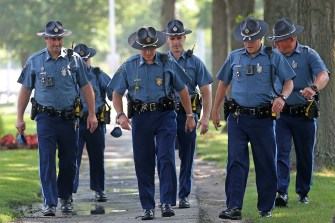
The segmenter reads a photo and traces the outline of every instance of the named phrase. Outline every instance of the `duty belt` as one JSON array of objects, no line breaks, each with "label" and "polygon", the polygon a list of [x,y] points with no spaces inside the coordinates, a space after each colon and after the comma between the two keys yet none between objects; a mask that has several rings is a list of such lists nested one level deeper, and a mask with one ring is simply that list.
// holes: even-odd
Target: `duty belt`
[{"label": "duty belt", "polygon": [[[272,105],[263,105],[265,106],[253,107],[245,107],[237,106],[235,110],[236,113],[249,115],[254,116],[255,116],[258,118],[264,118],[271,117],[272,112],[271,111]],[[234,113],[234,110],[233,111]]]},{"label": "duty belt", "polygon": [[183,103],[178,102],[180,103],[176,103],[175,110],[181,113],[186,113],[186,112],[182,104]]},{"label": "duty belt", "polygon": [[141,103],[137,105],[134,105],[134,110],[137,112],[145,112],[149,111],[151,112],[156,111],[160,111],[163,107],[161,103],[157,103],[153,102],[154,103]]},{"label": "duty belt", "polygon": [[295,106],[284,106],[283,110],[282,111],[283,114],[288,114],[292,116],[293,117],[301,117],[305,116],[306,105],[297,105]]},{"label": "duty belt", "polygon": [[48,114],[50,116],[54,116],[66,119],[67,120],[75,119],[75,112],[74,108],[71,108],[67,110],[55,110],[54,108],[50,107],[43,106],[39,104],[37,104],[37,113],[41,113],[44,112]]}]

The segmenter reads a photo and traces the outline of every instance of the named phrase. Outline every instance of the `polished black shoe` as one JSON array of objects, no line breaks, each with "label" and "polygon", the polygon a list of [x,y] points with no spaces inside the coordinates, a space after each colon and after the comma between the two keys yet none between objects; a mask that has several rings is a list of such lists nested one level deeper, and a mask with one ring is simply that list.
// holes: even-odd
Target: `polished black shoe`
[{"label": "polished black shoe", "polygon": [[180,209],[185,208],[190,208],[190,203],[189,203],[187,198],[181,198],[179,201],[179,208],[182,208]]},{"label": "polished black shoe", "polygon": [[72,202],[72,198],[65,199],[61,198],[60,197],[61,211],[61,212],[66,213],[72,212],[73,210]]},{"label": "polished black shoe", "polygon": [[153,209],[146,209],[145,208],[144,213],[141,219],[142,220],[151,220],[155,218],[155,210]]},{"label": "polished black shoe", "polygon": [[162,204],[161,207],[162,217],[170,217],[175,215],[175,214],[170,204]]},{"label": "polished black shoe", "polygon": [[224,210],[219,214],[219,218],[226,219],[237,220],[241,220],[242,218],[241,213],[241,209],[235,206],[231,207],[230,207],[225,210]]},{"label": "polished black shoe", "polygon": [[289,206],[288,203],[288,195],[286,194],[277,193],[279,194],[276,197],[275,202],[275,206],[280,207],[284,207]]},{"label": "polished black shoe", "polygon": [[305,204],[309,204],[308,195],[302,196],[304,195],[299,195],[298,199],[298,203]]},{"label": "polished black shoe", "polygon": [[44,205],[42,210],[43,216],[55,216],[56,212],[56,206],[46,205]]},{"label": "polished black shoe", "polygon": [[268,218],[272,217],[272,213],[270,210],[269,212],[263,211],[259,211],[260,218],[261,217]]},{"label": "polished black shoe", "polygon": [[98,202],[106,202],[107,201],[107,197],[105,193],[103,192],[95,192],[95,200]]}]

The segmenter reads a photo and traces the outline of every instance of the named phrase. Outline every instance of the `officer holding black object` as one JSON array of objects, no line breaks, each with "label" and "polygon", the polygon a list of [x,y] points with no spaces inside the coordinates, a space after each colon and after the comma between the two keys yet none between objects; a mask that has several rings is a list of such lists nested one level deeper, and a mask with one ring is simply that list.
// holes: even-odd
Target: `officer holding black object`
[{"label": "officer holding black object", "polygon": [[[111,79],[109,76],[98,67],[91,67],[91,58],[96,55],[96,50],[84,44],[79,44],[74,47],[74,51],[81,56],[87,67],[87,72],[91,74],[93,77],[90,81],[94,91],[95,97],[95,101],[96,115],[99,123],[97,129],[92,133],[86,128],[86,124],[88,113],[87,104],[83,101],[83,114],[80,119],[78,144],[77,163],[77,171],[74,183],[74,193],[76,193],[79,185],[79,173],[83,149],[86,143],[86,147],[89,159],[90,173],[90,189],[95,191],[95,200],[98,202],[103,202],[108,201],[105,192],[105,179],[104,156],[105,144],[106,124],[110,124],[110,112],[111,108],[106,101],[106,94],[111,101],[112,99],[112,91],[107,86]],[[83,100],[82,95],[80,100]]]},{"label": "officer holding black object", "polygon": [[[159,174],[161,212],[163,217],[170,217],[175,215],[172,206],[176,205],[174,200],[177,184],[175,162],[175,154],[174,145],[177,128],[176,121],[174,90],[178,92],[186,112],[187,118],[184,125],[184,131],[188,132],[192,132],[196,125],[186,84],[191,80],[174,59],[167,55],[156,51],[156,49],[162,46],[165,42],[165,35],[154,28],[149,26],[144,26],[129,36],[128,41],[130,46],[141,52],[129,58],[118,70],[114,75],[110,84],[113,91],[113,104],[117,114],[117,120],[122,128],[132,131],[133,147],[136,176],[137,176],[140,201],[144,212],[141,220],[150,220],[155,218],[155,201],[154,197],[155,187],[155,174],[156,160],[160,161]],[[127,115],[123,112],[122,97],[127,89],[129,91],[128,100],[131,100],[131,111],[132,115],[131,124]]]},{"label": "officer holding black object", "polygon": [[[63,37],[71,34],[71,31],[64,29],[62,23],[56,20],[49,21],[42,32],[36,34],[43,37],[46,44],[46,48],[30,56],[27,61],[17,82],[22,84],[18,100],[18,110],[16,127],[21,134],[25,129],[25,123],[23,118],[24,112],[29,101],[32,90],[35,89],[32,101],[33,111],[32,118],[36,120],[37,124],[38,145],[39,153],[39,171],[42,188],[42,194],[44,201],[42,213],[46,216],[55,216],[58,199],[60,199],[61,211],[65,213],[73,211],[72,201],[73,183],[76,172],[77,132],[78,121],[76,117],[77,103],[80,88],[88,107],[88,115],[86,127],[90,132],[94,132],[98,124],[95,114],[94,94],[89,79],[89,75],[81,57],[69,50],[63,48],[64,41]],[[58,149],[59,165],[59,171],[57,176],[56,172],[56,149]]]},{"label": "officer holding black object", "polygon": [[[293,88],[293,80],[295,73],[281,54],[275,51],[271,53],[270,58],[266,51],[266,47],[262,45],[262,39],[268,30],[268,24],[264,21],[247,17],[236,28],[234,34],[235,40],[242,42],[245,47],[231,52],[217,75],[219,82],[212,112],[213,122],[216,129],[220,126],[220,122],[219,107],[224,100],[227,87],[230,83],[232,87],[232,98],[227,100],[232,100],[226,107],[230,110],[227,118],[228,126],[228,155],[225,187],[227,200],[226,201],[227,208],[219,214],[219,218],[236,220],[243,218],[241,213],[249,169],[249,156],[248,143],[250,143],[256,172],[256,183],[258,194],[257,209],[258,207],[260,217],[271,217],[275,199],[277,182],[276,167],[276,145],[274,128],[275,124],[272,113],[279,113],[282,109],[285,103],[285,99],[289,96]],[[278,78],[284,85],[280,93],[282,95],[277,96],[274,91],[271,75],[274,76],[273,80]],[[273,75],[270,71],[272,66],[276,73]]]},{"label": "officer holding black object", "polygon": [[[288,97],[286,105],[282,110],[281,117],[276,124],[276,137],[278,149],[277,168],[278,181],[277,194],[275,206],[288,206],[288,189],[290,181],[290,156],[292,139],[293,139],[296,155],[296,169],[297,169],[295,190],[298,195],[298,202],[304,204],[309,204],[308,195],[312,184],[312,180],[314,157],[314,151],[317,127],[317,119],[319,114],[318,99],[318,92],[325,87],[329,80],[329,71],[316,51],[307,46],[300,44],[297,40],[297,35],[303,31],[303,26],[296,25],[290,20],[285,18],[279,20],[274,26],[273,33],[266,38],[270,41],[274,41],[276,47],[276,51],[282,53],[297,75],[294,81],[294,88],[292,94]],[[281,89],[282,86],[280,82],[276,82],[277,89]]]}]

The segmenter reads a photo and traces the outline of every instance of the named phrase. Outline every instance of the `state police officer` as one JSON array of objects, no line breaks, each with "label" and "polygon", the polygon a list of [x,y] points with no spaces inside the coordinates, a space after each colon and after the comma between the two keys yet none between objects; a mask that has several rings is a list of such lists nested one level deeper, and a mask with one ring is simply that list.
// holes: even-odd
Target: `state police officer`
[{"label": "state police officer", "polygon": [[[165,43],[165,35],[154,28],[149,26],[145,26],[129,36],[128,41],[131,47],[140,50],[140,54],[137,54],[129,58],[119,69],[114,75],[110,83],[113,90],[113,104],[117,114],[117,120],[123,129],[132,130],[134,159],[140,199],[144,214],[141,220],[150,220],[155,218],[155,203],[154,197],[155,187],[155,167],[156,157],[160,164],[158,170],[159,174],[161,211],[163,217],[168,217],[176,215],[171,206],[176,190],[176,174],[174,149],[174,145],[176,133],[176,116],[173,92],[174,88],[178,92],[184,107],[186,111],[187,119],[184,127],[186,132],[192,132],[195,127],[195,122],[187,89],[185,85],[190,80],[182,68],[170,57],[155,50]],[[122,102],[122,95],[128,90],[128,97],[131,111],[128,110],[128,116],[132,116],[131,123],[129,119],[123,111]]]},{"label": "state police officer", "polygon": [[[245,47],[231,52],[217,76],[219,83],[215,99],[212,113],[213,123],[216,128],[220,126],[219,106],[223,102],[228,85],[232,84],[232,99],[227,101],[229,109],[228,124],[228,150],[227,169],[225,187],[227,200],[226,201],[227,209],[222,211],[219,215],[220,218],[227,219],[242,219],[241,213],[249,168],[249,158],[248,143],[250,142],[253,156],[256,174],[256,182],[258,194],[258,199],[257,206],[261,217],[271,217],[271,212],[273,208],[276,194],[277,179],[276,172],[276,147],[274,127],[275,123],[271,113],[279,113],[283,107],[286,99],[293,89],[293,80],[295,73],[281,54],[277,52],[267,52],[262,44],[262,38],[268,30],[268,24],[264,21],[248,17],[235,29],[234,38],[238,41],[243,42]],[[280,96],[276,97],[273,88],[273,79],[278,77],[280,81],[284,83]],[[276,73],[271,73],[274,69]]]},{"label": "state police officer", "polygon": [[[93,77],[90,81],[94,91],[95,97],[95,111],[99,124],[96,130],[92,134],[86,127],[86,123],[88,115],[88,109],[87,104],[83,101],[83,114],[80,119],[79,132],[77,160],[77,171],[74,183],[74,193],[76,193],[79,185],[79,172],[83,150],[85,143],[89,159],[90,175],[90,189],[95,191],[95,200],[98,202],[103,202],[108,201],[105,192],[105,177],[104,158],[105,142],[106,124],[109,124],[110,118],[110,107],[106,101],[106,94],[112,101],[112,93],[107,86],[111,79],[109,76],[98,67],[91,67],[91,58],[96,55],[96,50],[84,44],[77,44],[73,50],[80,55],[87,66],[87,70]],[[83,100],[83,96],[81,95],[81,100]]]},{"label": "state police officer", "polygon": [[[273,34],[269,35],[267,39],[274,42],[277,51],[283,54],[298,76],[294,80],[294,88],[292,93],[288,99],[286,105],[281,114],[280,118],[276,123],[276,136],[278,148],[277,168],[278,180],[277,196],[275,201],[276,206],[288,206],[288,190],[290,179],[290,159],[291,143],[293,139],[296,154],[296,169],[297,169],[295,190],[298,195],[298,202],[304,204],[309,204],[308,195],[312,184],[312,180],[314,157],[314,149],[316,140],[316,136],[318,112],[318,92],[325,87],[329,80],[329,71],[316,51],[305,45],[301,45],[297,40],[297,35],[303,31],[303,26],[296,25],[290,20],[285,18],[280,20],[274,25]],[[278,88],[281,88],[281,82],[276,82]]]},{"label": "state police officer", "polygon": [[[77,131],[76,111],[79,92],[79,87],[84,96],[86,102],[88,106],[89,115],[87,121],[87,128],[93,133],[97,126],[97,119],[95,115],[94,95],[91,84],[89,83],[87,70],[81,58],[76,54],[63,48],[64,41],[63,37],[71,34],[71,31],[64,29],[62,23],[56,20],[53,20],[46,24],[45,29],[36,35],[44,37],[46,44],[46,48],[30,56],[27,61],[18,80],[22,85],[20,91],[18,101],[18,112],[17,116],[16,127],[21,134],[25,129],[25,124],[23,116],[31,94],[32,90],[35,89],[34,98],[32,98],[32,119],[35,119],[37,123],[37,128],[39,156],[39,172],[42,188],[42,195],[44,199],[44,203],[42,213],[46,216],[54,216],[56,212],[56,206],[60,197],[61,209],[62,212],[71,212],[73,208],[72,203],[73,182],[76,171]],[[57,177],[56,173],[56,149],[58,149],[59,165],[59,172]]]},{"label": "state police officer", "polygon": [[[193,112],[197,113],[196,122],[200,119],[198,123],[198,128],[201,127],[200,134],[204,134],[208,131],[210,112],[212,106],[211,87],[210,85],[213,80],[211,75],[201,60],[193,54],[193,50],[184,51],[184,44],[186,39],[186,35],[191,33],[192,31],[184,28],[183,23],[179,20],[171,20],[168,23],[164,32],[170,49],[167,54],[175,59],[185,70],[187,74],[192,80],[187,86],[191,99]],[[185,111],[180,102],[180,100],[177,96],[177,138],[179,157],[181,161],[180,164],[179,187],[178,193],[179,203],[179,208],[190,208],[188,197],[191,191],[192,181],[192,175],[194,157],[196,145],[196,129],[189,133],[184,132],[184,124],[186,119],[187,119]],[[203,111],[201,119],[199,118],[201,110]],[[200,92],[198,92],[197,87],[199,88]]]}]

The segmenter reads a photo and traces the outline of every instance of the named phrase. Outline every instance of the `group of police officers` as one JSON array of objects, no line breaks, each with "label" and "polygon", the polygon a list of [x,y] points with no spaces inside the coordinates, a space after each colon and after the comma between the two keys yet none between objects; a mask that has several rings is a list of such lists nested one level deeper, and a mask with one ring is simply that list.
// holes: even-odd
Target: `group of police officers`
[{"label": "group of police officers", "polygon": [[[297,155],[297,177],[296,192],[299,196],[299,203],[307,204],[312,180],[315,139],[318,113],[318,93],[329,81],[329,72],[319,56],[314,50],[297,42],[297,35],[303,30],[302,26],[296,25],[288,19],[281,19],[274,25],[273,34],[266,38],[274,42],[276,49],[263,46],[262,41],[270,26],[264,21],[247,17],[235,29],[234,38],[246,47],[231,52],[217,75],[219,82],[212,110],[211,85],[213,79],[202,61],[193,54],[193,49],[184,50],[185,36],[191,33],[180,20],[171,20],[162,32],[150,26],[143,26],[129,36],[128,43],[133,48],[139,50],[139,54],[131,56],[116,72],[111,78],[98,67],[92,67],[90,59],[97,51],[84,44],[77,44],[74,49],[63,48],[64,36],[70,35],[71,31],[64,29],[62,23],[56,20],[51,21],[37,35],[44,37],[47,47],[29,57],[18,80],[22,84],[19,96],[16,127],[21,134],[26,129],[23,116],[33,90],[31,119],[36,120],[39,148],[39,172],[44,200],[42,210],[43,216],[55,216],[58,202],[63,213],[73,212],[72,194],[77,192],[79,181],[79,169],[85,143],[90,163],[90,189],[95,191],[95,201],[106,202],[104,157],[106,124],[110,123],[110,107],[106,101],[106,96],[112,101],[116,114],[116,121],[122,129],[131,130],[135,168],[141,205],[144,211],[142,220],[155,219],[155,170],[159,176],[160,204],[162,218],[176,215],[172,207],[177,205],[177,195],[179,208],[190,208],[189,197],[192,184],[193,161],[196,145],[196,124],[200,130],[201,135],[208,131],[211,109],[214,127],[220,127],[219,107],[223,104],[228,127],[228,150],[226,184],[226,208],[218,216],[224,219],[240,220],[249,168],[249,156],[248,143],[250,142],[255,166],[258,197],[257,207],[261,217],[271,217],[274,206],[288,206],[288,186],[290,181],[289,160],[292,137]],[[180,161],[180,174],[177,178],[175,159],[175,140],[178,147]],[[164,54],[155,50],[167,42],[170,50]],[[127,112],[123,111],[122,98],[127,91]],[[56,175],[56,149],[58,149],[59,173]],[[226,98],[226,90],[231,84],[231,98]]]}]

